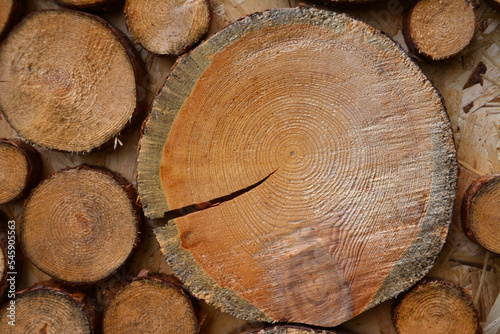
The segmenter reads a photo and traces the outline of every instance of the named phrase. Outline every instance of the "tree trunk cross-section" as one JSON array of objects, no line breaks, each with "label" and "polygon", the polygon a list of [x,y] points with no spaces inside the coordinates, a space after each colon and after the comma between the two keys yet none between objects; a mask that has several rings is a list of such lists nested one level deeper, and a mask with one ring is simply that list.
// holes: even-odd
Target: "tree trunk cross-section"
[{"label": "tree trunk cross-section", "polygon": [[8,333],[12,334],[31,333],[41,334],[56,333],[89,334],[93,333],[93,326],[94,315],[93,310],[86,305],[84,301],[85,296],[80,293],[72,294],[62,289],[49,284],[49,286],[40,285],[21,292],[17,293],[15,299],[15,327],[8,323],[12,319],[7,316],[12,313],[8,309],[11,303],[7,303],[0,312],[0,333]]},{"label": "tree trunk cross-section", "polygon": [[403,30],[406,43],[411,51],[422,56],[427,59],[435,61],[449,58],[456,55],[468,45],[474,36],[476,25],[476,20],[473,4],[468,0],[419,0],[410,11],[405,20],[405,25]]},{"label": "tree trunk cross-section", "polygon": [[209,0],[127,0],[125,5],[124,12],[128,30],[135,40],[138,43],[148,50],[156,54],[166,54],[177,55],[182,53],[198,41],[208,31],[211,19],[210,5]]},{"label": "tree trunk cross-section", "polygon": [[334,326],[391,297],[410,287],[430,269],[444,242],[451,217],[457,175],[455,151],[450,125],[439,95],[415,64],[386,36],[364,23],[340,14],[308,8],[269,10],[251,15],[232,24],[203,43],[179,60],[156,98],[140,144],[138,172],[138,187],[147,215],[160,218],[166,212],[209,202],[210,207],[176,218],[156,234],[170,265],[192,293],[227,312],[245,319],[304,323],[320,326]]},{"label": "tree trunk cross-section", "polygon": [[199,324],[190,300],[181,288],[165,278],[146,278],[135,281],[121,289],[111,301],[104,314],[103,329],[103,334],[147,333],[166,334],[170,333],[183,334],[195,334],[199,332]]},{"label": "tree trunk cross-section", "polygon": [[127,260],[136,244],[140,220],[139,209],[135,204],[136,196],[132,186],[124,179],[107,170],[82,166],[75,168],[65,169],[55,173],[33,190],[26,202],[22,213],[19,235],[24,254],[38,268],[49,275],[61,281],[73,283],[89,283],[104,279],[113,273]]},{"label": "tree trunk cross-section", "polygon": [[10,201],[18,199],[28,195],[34,185],[39,181],[41,169],[41,158],[39,153],[34,148],[18,139],[10,140],[4,139],[0,139],[0,204],[6,203]]},{"label": "tree trunk cross-section", "polygon": [[76,152],[85,152],[99,148],[108,143],[139,119],[143,110],[146,92],[141,90],[145,84],[143,64],[137,59],[132,47],[117,30],[98,17],[80,12],[61,10],[35,12],[23,20],[10,34],[0,48],[0,109],[12,127],[25,139],[44,148]]},{"label": "tree trunk cross-section", "polygon": [[495,253],[500,254],[500,237],[499,233],[500,227],[500,175],[485,175],[474,181],[468,189],[463,199],[461,216],[463,229],[468,237],[473,241],[488,250]]},{"label": "tree trunk cross-section", "polygon": [[429,281],[424,280],[403,296],[394,309],[393,314],[393,321],[398,334],[441,334],[445,333],[462,334],[480,334],[482,333],[477,312],[470,297],[463,289],[451,282],[443,281],[439,280]]}]

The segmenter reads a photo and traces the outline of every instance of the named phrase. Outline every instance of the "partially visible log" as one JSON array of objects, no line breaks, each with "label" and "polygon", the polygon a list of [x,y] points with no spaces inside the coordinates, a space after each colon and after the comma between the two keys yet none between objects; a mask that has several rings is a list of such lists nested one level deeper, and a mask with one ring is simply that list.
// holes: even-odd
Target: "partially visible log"
[{"label": "partially visible log", "polygon": [[500,0],[485,0],[485,2],[489,4],[492,7],[498,11],[500,11]]},{"label": "partially visible log", "polygon": [[[67,288],[50,282],[44,282],[26,290],[16,293],[15,298],[5,304],[0,313],[0,333],[20,334],[29,333],[44,334],[53,333],[92,334],[94,330],[94,320],[95,316],[94,311],[85,301],[86,296],[80,292],[71,291]],[[15,311],[11,311],[11,301],[14,301]]]},{"label": "partially visible log", "polygon": [[441,334],[445,333],[462,334],[478,334],[482,333],[477,312],[469,295],[461,288],[457,285],[451,282],[439,280],[424,280],[400,298],[393,311],[393,322],[398,334]]},{"label": "partially visible log", "polygon": [[8,238],[7,229],[8,221],[7,217],[3,211],[0,211],[0,300],[2,300],[3,295],[6,290],[8,285],[7,278],[7,273],[9,272],[8,265],[8,253],[7,249],[8,243]]},{"label": "partially visible log", "polygon": [[324,327],[333,327],[406,290],[427,273],[442,248],[451,218],[457,175],[455,152],[449,120],[438,94],[419,69],[392,40],[367,24],[340,14],[308,8],[295,8],[268,11],[251,15],[228,26],[179,59],[153,104],[151,115],[145,126],[138,159],[138,185],[145,212],[151,216],[173,218],[166,227],[157,230],[157,237],[169,264],[194,295],[239,318],[257,321],[304,323]]},{"label": "partially visible log", "polygon": [[105,279],[118,269],[130,255],[137,242],[140,219],[140,210],[136,203],[137,199],[133,188],[126,180],[109,170],[80,166],[59,171],[40,183],[32,192],[26,202],[21,216],[20,233],[20,241],[25,255],[35,266],[49,275],[61,281],[73,283],[89,283]]},{"label": "partially visible log", "polygon": [[27,195],[40,179],[41,167],[41,157],[37,150],[20,140],[16,140],[0,139],[0,204],[6,203],[15,200],[19,199]]},{"label": "partially visible log", "polygon": [[429,60],[436,61],[446,59],[455,56],[467,46],[473,38],[476,27],[476,21],[474,8],[470,0],[419,0],[412,8],[407,15],[405,20],[403,31],[406,43],[411,51]]},{"label": "partially visible log", "polygon": [[181,334],[195,334],[199,332],[199,323],[189,298],[176,281],[166,276],[157,275],[139,279],[127,285],[119,291],[106,308],[103,321],[103,334],[147,333],[166,334],[172,333]]},{"label": "partially visible log", "polygon": [[211,19],[210,2],[206,0],[127,0],[125,6],[124,11],[127,27],[136,42],[152,53],[163,55],[165,54],[178,55],[184,52],[197,42],[208,31]]},{"label": "partially visible log", "polygon": [[25,10],[25,3],[24,5],[25,0],[0,0],[0,41],[4,39],[7,35],[14,24],[18,22]]},{"label": "partially visible log", "polygon": [[76,152],[86,152],[113,144],[113,140],[138,122],[145,111],[146,85],[144,67],[134,48],[119,31],[97,16],[69,10],[35,12],[26,17],[9,35],[0,48],[0,108],[9,123],[25,140],[48,149]]},{"label": "partially visible log", "polygon": [[471,184],[463,198],[461,216],[463,230],[472,241],[486,249],[494,253],[500,254],[500,175],[486,175],[479,178]]},{"label": "partially visible log", "polygon": [[298,325],[272,325],[265,328],[247,332],[244,333],[261,334],[352,334],[352,333],[344,330],[336,329],[329,330],[309,328],[309,327]]},{"label": "partially visible log", "polygon": [[77,10],[86,11],[104,11],[116,8],[123,4],[124,0],[53,0],[61,6]]}]

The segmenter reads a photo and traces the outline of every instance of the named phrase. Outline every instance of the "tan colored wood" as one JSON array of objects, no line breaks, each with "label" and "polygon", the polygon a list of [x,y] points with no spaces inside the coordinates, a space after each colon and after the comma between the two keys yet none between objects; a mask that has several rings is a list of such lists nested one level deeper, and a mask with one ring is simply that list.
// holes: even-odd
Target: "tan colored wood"
[{"label": "tan colored wood", "polygon": [[0,0],[0,9],[1,7],[0,16],[0,41],[4,39],[7,35],[14,24],[19,20],[21,16],[24,11],[24,0]]},{"label": "tan colored wood", "polygon": [[84,302],[84,296],[80,293],[72,293],[61,287],[50,284],[46,285],[42,284],[29,289],[17,293],[15,299],[15,326],[9,324],[10,319],[9,301],[0,311],[0,332],[13,334],[30,333],[60,333],[89,334],[93,333],[93,312]]},{"label": "tan colored wood", "polygon": [[476,27],[476,21],[474,8],[470,0],[419,0],[410,11],[405,21],[405,26],[403,30],[406,43],[412,52],[434,61],[446,59],[456,55],[466,47],[473,38]]},{"label": "tan colored wood", "polygon": [[242,319],[297,322],[321,326],[335,326],[408,288],[430,269],[443,244],[451,217],[456,177],[455,153],[449,123],[438,94],[418,69],[391,40],[367,25],[342,15],[308,8],[287,10],[273,10],[242,19],[209,39],[179,61],[156,99],[140,145],[138,172],[138,186],[146,214],[155,217],[190,206],[206,209],[177,218],[166,227],[156,232],[168,262],[194,295]]},{"label": "tan colored wood", "polygon": [[197,42],[208,31],[211,19],[211,15],[210,4],[208,0],[127,0],[125,4],[124,13],[128,30],[136,42],[151,52],[162,55],[167,54],[174,55],[178,55],[184,52]]},{"label": "tan colored wood", "polygon": [[120,3],[123,3],[123,0],[53,0],[58,4],[62,6],[78,10],[106,10],[119,7]]},{"label": "tan colored wood", "polygon": [[167,278],[155,277],[150,277],[137,280],[127,285],[119,291],[109,304],[105,312],[103,322],[103,334],[147,333],[168,334],[172,333],[181,334],[194,334],[199,333],[199,324],[189,297],[180,288]]},{"label": "tan colored wood", "polygon": [[14,140],[0,139],[0,204],[6,203],[26,196],[36,184],[39,180],[41,171],[41,159],[40,155],[35,149],[19,140]]},{"label": "tan colored wood", "polygon": [[500,236],[498,232],[500,229],[500,175],[486,175],[479,178],[472,183],[465,194],[462,204],[462,215],[461,217],[464,231],[471,240],[488,250],[494,253],[500,254]]},{"label": "tan colored wood", "polygon": [[140,89],[145,84],[142,64],[134,58],[131,47],[126,44],[124,37],[117,34],[117,30],[98,17],[80,12],[62,11],[42,11],[30,15],[21,22],[5,41],[0,49],[0,108],[11,125],[23,138],[44,148],[75,152],[85,152],[101,147],[113,140],[126,128],[134,124],[139,118],[144,108],[145,91]]},{"label": "tan colored wood", "polygon": [[308,328],[304,326],[296,325],[291,326],[283,325],[276,325],[257,330],[245,332],[245,333],[266,334],[348,334],[349,332],[342,330],[324,330]]},{"label": "tan colored wood", "polygon": [[73,283],[91,283],[108,277],[120,267],[130,255],[137,241],[140,218],[136,204],[136,197],[132,186],[119,176],[107,170],[82,166],[62,170],[41,182],[26,201],[21,220],[19,235],[24,254],[38,268],[49,275],[60,280]]},{"label": "tan colored wood", "polygon": [[477,313],[470,297],[462,288],[450,282],[442,281],[424,281],[405,294],[395,307],[393,320],[398,334],[418,334],[422,333],[431,334],[453,333],[460,334],[478,334],[482,333]]}]

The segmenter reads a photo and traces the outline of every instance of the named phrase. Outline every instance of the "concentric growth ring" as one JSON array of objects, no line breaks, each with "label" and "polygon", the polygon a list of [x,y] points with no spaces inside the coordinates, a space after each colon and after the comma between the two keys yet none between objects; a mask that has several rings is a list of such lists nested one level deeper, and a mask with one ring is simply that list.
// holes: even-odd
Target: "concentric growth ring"
[{"label": "concentric growth ring", "polygon": [[[146,213],[157,218],[168,211],[224,198],[217,206],[176,218],[174,223],[158,231],[158,238],[172,267],[194,294],[234,314],[248,319],[286,321],[325,326],[334,326],[409,287],[429,269],[442,246],[451,216],[456,178],[455,154],[449,123],[438,94],[420,71],[391,40],[364,23],[331,12],[300,8],[268,11],[244,18],[213,36],[179,61],[156,99],[141,142],[138,172],[138,186]],[[413,261],[420,263],[420,269],[416,271]]]}]

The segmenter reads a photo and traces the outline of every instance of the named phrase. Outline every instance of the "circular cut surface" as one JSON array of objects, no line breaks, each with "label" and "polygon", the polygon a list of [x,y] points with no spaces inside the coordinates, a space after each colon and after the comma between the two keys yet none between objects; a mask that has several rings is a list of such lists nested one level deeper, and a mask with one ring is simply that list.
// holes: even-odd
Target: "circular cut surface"
[{"label": "circular cut surface", "polygon": [[146,213],[154,217],[168,211],[211,201],[214,206],[176,219],[174,224],[158,231],[158,237],[169,263],[194,294],[202,298],[209,294],[210,302],[235,315],[250,319],[298,322],[328,327],[336,325],[407,288],[424,275],[443,246],[451,214],[456,178],[455,152],[448,119],[437,93],[420,71],[389,38],[364,23],[331,12],[302,8],[266,11],[238,21],[212,37],[180,60],[154,102],[153,117],[147,123],[139,154],[138,183]]},{"label": "circular cut surface", "polygon": [[479,329],[479,320],[471,299],[462,289],[455,285],[440,281],[435,281],[431,282],[425,282],[420,284],[407,293],[396,307],[394,313],[394,324],[399,334],[418,334],[422,333],[431,334],[441,334],[445,333],[464,334],[477,334],[482,332]]},{"label": "circular cut surface", "polygon": [[433,60],[439,60],[451,57],[457,54],[469,44],[474,35],[476,23],[475,13],[471,2],[468,0],[419,0],[412,9],[406,23],[407,27],[406,41],[410,48],[422,55]]},{"label": "circular cut surface", "polygon": [[17,147],[6,142],[0,142],[0,203],[6,203],[18,197],[24,189],[26,185],[29,171],[28,161],[25,155]]},{"label": "circular cut surface", "polygon": [[80,12],[64,11],[42,11],[33,14],[22,21],[10,34],[0,49],[0,108],[13,128],[25,139],[46,148],[68,151],[88,151],[101,146],[119,134],[133,115],[136,105],[136,88],[134,72],[130,59],[125,48],[117,37],[102,20]]},{"label": "circular cut surface", "polygon": [[107,172],[86,167],[59,171],[44,181],[32,192],[25,205],[21,220],[20,240],[25,254],[34,265],[49,275],[64,281],[76,283],[89,283],[106,278],[125,262],[134,247],[138,228],[137,214],[132,204],[130,196],[125,189],[126,185],[119,182]]},{"label": "circular cut surface", "polygon": [[160,333],[193,334],[198,333],[198,323],[192,306],[186,294],[177,288],[167,283],[156,280],[143,279],[134,282],[123,288],[112,300],[106,310],[103,322],[103,328],[104,334],[121,333],[141,333],[162,334]]},{"label": "circular cut surface", "polygon": [[50,290],[33,290],[17,295],[15,301],[15,326],[9,325],[10,318],[8,316],[11,312],[6,308],[11,304],[7,304],[0,313],[0,332],[13,334],[36,333],[59,333],[92,334],[91,323],[82,306],[67,294],[61,292]]},{"label": "circular cut surface", "polygon": [[182,53],[188,48],[195,43],[208,31],[210,20],[210,10],[208,0],[127,0],[125,6],[124,11],[126,18],[126,23],[129,31],[136,41],[149,51],[158,54],[170,54],[177,55]]},{"label": "circular cut surface", "polygon": [[489,175],[479,179],[471,185],[471,190],[467,192],[465,199],[465,203],[467,210],[465,219],[466,219],[467,227],[475,241],[488,250],[495,253],[500,254],[500,236],[498,232],[500,229],[500,175]]}]

